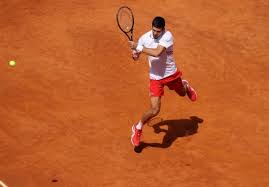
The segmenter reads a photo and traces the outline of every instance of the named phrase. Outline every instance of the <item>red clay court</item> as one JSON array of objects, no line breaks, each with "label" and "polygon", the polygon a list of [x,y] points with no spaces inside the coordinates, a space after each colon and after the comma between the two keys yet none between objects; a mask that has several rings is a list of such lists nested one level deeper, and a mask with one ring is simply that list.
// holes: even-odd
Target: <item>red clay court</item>
[{"label": "red clay court", "polygon": [[[129,1],[41,0],[1,0],[0,5],[0,170],[0,180],[9,187],[29,187],[126,186],[234,187],[269,187],[269,78],[269,2],[265,0],[227,0],[211,1],[207,0]],[[173,33],[175,40],[174,50],[176,62],[183,74],[183,78],[187,79],[198,92],[198,100],[194,103],[166,89],[162,102],[162,108],[159,116],[144,128],[142,149],[140,153],[135,153],[130,141],[131,127],[149,106],[148,93],[148,67],[146,55],[137,63],[133,63],[126,37],[119,31],[115,18],[116,11],[122,4],[132,8],[135,16],[135,41],[142,34],[151,29],[151,19],[157,15],[165,17],[167,22],[166,28]],[[11,60],[15,60],[17,64],[14,68],[7,64]]]}]

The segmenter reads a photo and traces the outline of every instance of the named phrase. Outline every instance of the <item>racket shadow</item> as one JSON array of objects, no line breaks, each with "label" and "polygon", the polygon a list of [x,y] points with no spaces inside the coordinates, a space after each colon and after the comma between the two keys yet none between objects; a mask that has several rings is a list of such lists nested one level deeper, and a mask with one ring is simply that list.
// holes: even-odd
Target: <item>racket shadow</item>
[{"label": "racket shadow", "polygon": [[[190,119],[185,119],[165,120],[152,125],[151,127],[153,128],[154,132],[158,134],[162,132],[166,133],[165,134],[163,138],[162,143],[149,143],[141,141],[140,146],[134,148],[134,151],[138,153],[142,152],[142,150],[149,147],[162,148],[167,148],[171,146],[176,139],[180,137],[184,137],[192,135],[198,132],[198,128],[199,128],[198,124],[203,122],[203,119],[200,118],[196,116],[191,116]],[[161,127],[165,126],[167,126],[165,129]]]}]

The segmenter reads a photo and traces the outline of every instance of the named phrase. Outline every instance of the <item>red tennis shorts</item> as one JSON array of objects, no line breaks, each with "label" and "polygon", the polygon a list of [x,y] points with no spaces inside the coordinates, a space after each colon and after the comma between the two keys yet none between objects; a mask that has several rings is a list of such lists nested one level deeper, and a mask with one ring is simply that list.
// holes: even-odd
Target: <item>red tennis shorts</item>
[{"label": "red tennis shorts", "polygon": [[153,96],[160,97],[164,95],[164,86],[169,86],[167,87],[171,90],[181,89],[183,86],[181,78],[182,74],[180,71],[178,71],[172,75],[169,76],[163,79],[159,80],[150,80],[150,96]]}]

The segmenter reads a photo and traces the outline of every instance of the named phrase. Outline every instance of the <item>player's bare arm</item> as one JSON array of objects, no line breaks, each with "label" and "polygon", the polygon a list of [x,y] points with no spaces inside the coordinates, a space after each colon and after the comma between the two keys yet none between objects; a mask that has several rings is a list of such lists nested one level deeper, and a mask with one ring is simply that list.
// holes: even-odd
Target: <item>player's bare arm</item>
[{"label": "player's bare arm", "polygon": [[[148,55],[156,57],[160,56],[162,53],[163,52],[167,49],[166,48],[160,45],[158,45],[157,48],[148,48],[141,46],[138,47],[140,51]],[[132,41],[129,41],[129,44],[130,48],[134,50],[137,49],[138,44]]]}]

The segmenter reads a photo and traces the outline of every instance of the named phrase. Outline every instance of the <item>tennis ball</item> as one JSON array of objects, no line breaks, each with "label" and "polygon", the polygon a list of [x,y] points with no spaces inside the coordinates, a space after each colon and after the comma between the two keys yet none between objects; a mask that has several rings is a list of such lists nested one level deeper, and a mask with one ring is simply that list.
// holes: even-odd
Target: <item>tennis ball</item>
[{"label": "tennis ball", "polygon": [[13,61],[9,61],[9,65],[12,66],[16,66],[16,62],[12,60]]}]

